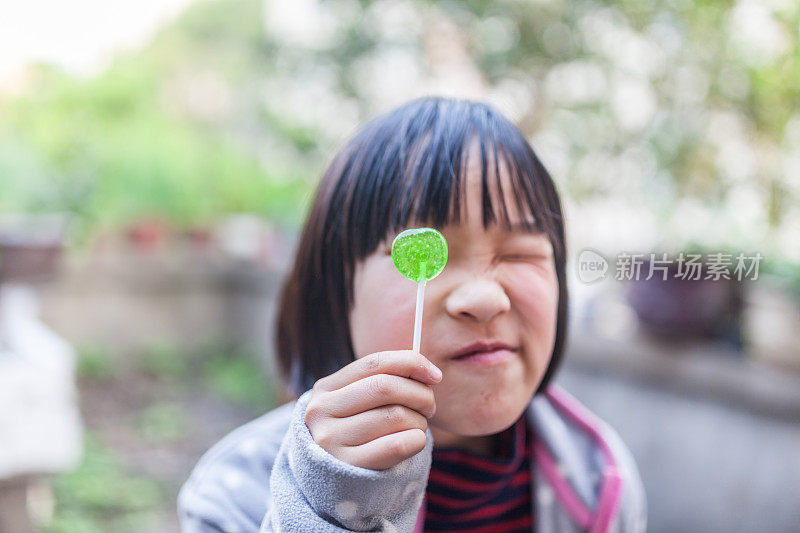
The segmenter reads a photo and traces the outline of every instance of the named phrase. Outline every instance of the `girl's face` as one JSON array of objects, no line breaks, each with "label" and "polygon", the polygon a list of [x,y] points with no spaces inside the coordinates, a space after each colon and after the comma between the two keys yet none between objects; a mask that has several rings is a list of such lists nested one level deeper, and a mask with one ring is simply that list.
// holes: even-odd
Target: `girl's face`
[{"label": "girl's face", "polygon": [[[494,434],[507,428],[522,414],[546,371],[555,342],[558,288],[552,245],[546,234],[530,233],[523,229],[505,230],[499,224],[484,230],[481,218],[481,186],[480,165],[471,164],[468,168],[465,191],[466,222],[462,225],[451,224],[440,229],[448,244],[448,261],[443,273],[426,285],[422,326],[421,352],[443,371],[443,380],[433,387],[437,408],[429,423],[436,447],[461,445],[474,448],[475,437]],[[393,234],[375,251],[357,265],[354,281],[354,302],[350,316],[352,342],[357,359],[378,351],[411,349],[417,284],[401,276],[394,266],[390,253]],[[477,342],[506,345],[508,349],[494,351],[499,357],[490,365],[467,359],[452,359],[453,355]],[[508,178],[500,166],[506,205],[511,209],[514,204]],[[509,212],[512,223],[521,219],[516,212]]]}]

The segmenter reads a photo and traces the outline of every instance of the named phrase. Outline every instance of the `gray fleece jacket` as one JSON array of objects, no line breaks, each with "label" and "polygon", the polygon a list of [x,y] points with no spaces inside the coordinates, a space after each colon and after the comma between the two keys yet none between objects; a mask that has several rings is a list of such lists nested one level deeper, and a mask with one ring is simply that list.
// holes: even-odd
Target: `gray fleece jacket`
[{"label": "gray fleece jacket", "polygon": [[[432,459],[433,439],[429,428],[424,450],[387,470],[379,471],[353,466],[336,458],[315,443],[304,421],[305,410],[311,390],[232,432],[203,456],[179,494],[178,509],[183,533],[218,532],[345,532],[349,531],[422,532],[425,513],[425,491]],[[615,432],[561,388],[552,383],[544,393],[534,397],[525,412],[532,433],[532,488],[536,532],[544,533],[571,532],[593,532],[638,533],[646,530],[646,497],[632,456]]]}]

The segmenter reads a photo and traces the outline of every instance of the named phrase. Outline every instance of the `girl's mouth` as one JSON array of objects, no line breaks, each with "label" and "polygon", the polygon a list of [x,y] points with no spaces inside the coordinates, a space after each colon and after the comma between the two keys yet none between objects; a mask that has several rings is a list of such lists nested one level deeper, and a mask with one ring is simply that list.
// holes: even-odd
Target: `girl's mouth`
[{"label": "girl's mouth", "polygon": [[498,364],[508,361],[514,357],[518,350],[504,342],[494,342],[480,341],[471,344],[454,353],[449,359],[450,360],[466,364],[484,366]]}]

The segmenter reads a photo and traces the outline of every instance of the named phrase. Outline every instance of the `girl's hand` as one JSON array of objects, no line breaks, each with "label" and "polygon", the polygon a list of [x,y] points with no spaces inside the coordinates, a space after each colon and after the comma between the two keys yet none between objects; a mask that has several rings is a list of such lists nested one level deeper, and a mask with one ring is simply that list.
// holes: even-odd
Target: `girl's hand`
[{"label": "girl's hand", "polygon": [[375,470],[387,469],[420,452],[426,445],[427,418],[434,416],[435,402],[431,385],[441,381],[441,371],[420,354],[407,350],[373,353],[356,360],[334,373],[318,380],[314,385],[305,414],[305,422],[315,442],[332,455],[352,465]]}]

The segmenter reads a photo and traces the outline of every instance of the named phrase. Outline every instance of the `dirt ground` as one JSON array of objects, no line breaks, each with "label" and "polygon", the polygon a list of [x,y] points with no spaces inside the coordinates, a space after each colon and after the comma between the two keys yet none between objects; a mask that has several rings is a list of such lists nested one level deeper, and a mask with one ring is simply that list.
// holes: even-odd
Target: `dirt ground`
[{"label": "dirt ground", "polygon": [[[127,370],[106,378],[82,377],[78,380],[81,412],[85,423],[87,436],[119,460],[126,475],[146,480],[159,491],[158,503],[140,514],[139,524],[146,523],[148,531],[177,532],[179,528],[175,507],[178,492],[201,455],[229,431],[258,416],[260,412],[251,406],[242,406],[212,391],[205,381],[196,377],[166,378],[142,370]],[[91,516],[95,512],[90,508],[85,512]],[[141,526],[129,526],[134,531]],[[56,501],[60,494],[56,489]],[[271,407],[265,406],[262,413]]]}]

